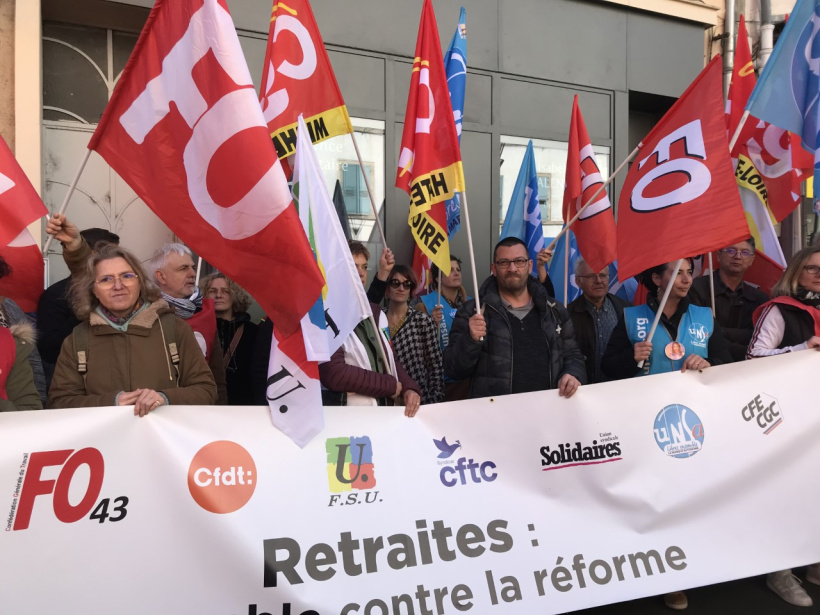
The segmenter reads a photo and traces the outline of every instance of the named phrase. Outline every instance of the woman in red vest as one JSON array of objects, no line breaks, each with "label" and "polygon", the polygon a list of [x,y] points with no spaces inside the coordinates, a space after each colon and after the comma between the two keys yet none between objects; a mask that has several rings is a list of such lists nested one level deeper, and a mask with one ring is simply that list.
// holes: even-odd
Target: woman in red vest
[{"label": "woman in red vest", "polygon": [[[747,359],[809,349],[820,350],[820,245],[805,248],[794,255],[780,280],[772,289],[772,300],[760,306],[753,315],[755,327],[747,353]],[[799,579],[789,569],[769,574],[767,578],[767,586],[788,603],[805,607],[812,606],[812,599],[802,587]],[[820,563],[809,565],[805,579],[814,584],[820,585]]]}]

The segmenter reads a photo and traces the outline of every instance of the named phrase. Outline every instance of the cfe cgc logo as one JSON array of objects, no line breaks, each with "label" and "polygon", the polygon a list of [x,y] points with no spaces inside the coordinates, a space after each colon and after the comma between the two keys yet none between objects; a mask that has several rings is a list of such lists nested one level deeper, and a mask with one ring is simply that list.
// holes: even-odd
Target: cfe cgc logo
[{"label": "cfe cgc logo", "polygon": [[[372,442],[368,436],[327,438],[325,445],[327,460],[327,471],[330,493],[329,507],[381,502],[378,491],[373,491],[376,481]],[[340,495],[347,492],[347,496]]]},{"label": "cfe cgc logo", "polygon": [[772,432],[775,428],[781,424],[783,420],[782,411],[778,403],[777,399],[765,393],[760,393],[745,405],[741,408],[741,414],[744,420],[751,425],[755,425],[766,435]]},{"label": "cfe cgc logo", "polygon": [[125,496],[100,498],[104,481],[105,465],[102,453],[97,448],[88,447],[77,450],[73,449],[24,453],[15,487],[12,492],[12,503],[7,519],[6,531],[16,531],[30,529],[35,508],[40,511],[34,516],[37,523],[44,523],[51,514],[62,523],[71,524],[85,518],[102,523],[108,521],[117,522],[127,518],[129,498]]},{"label": "cfe cgc logo", "polygon": [[243,446],[231,441],[216,441],[203,446],[194,456],[189,467],[187,483],[190,493],[195,502],[204,509],[215,514],[233,513],[243,507],[250,500],[258,481],[255,463],[249,452]]},{"label": "cfe cgc logo", "polygon": [[704,428],[702,422],[694,411],[681,404],[672,404],[663,408],[657,416],[654,423],[654,438],[659,447],[667,456],[677,458],[688,458],[700,451],[703,445],[704,437]]}]

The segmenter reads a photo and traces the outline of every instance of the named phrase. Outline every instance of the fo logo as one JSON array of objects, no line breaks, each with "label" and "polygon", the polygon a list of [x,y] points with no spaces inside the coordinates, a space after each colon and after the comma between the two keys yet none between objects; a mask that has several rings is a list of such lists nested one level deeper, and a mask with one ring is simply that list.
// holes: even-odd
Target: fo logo
[{"label": "fo logo", "polygon": [[190,465],[188,473],[188,488],[194,500],[204,509],[213,513],[222,514],[234,512],[244,506],[253,495],[257,481],[257,474],[254,460],[245,448],[234,442],[228,441],[216,441],[205,446],[196,453]]},{"label": "fo logo", "polygon": [[374,473],[373,450],[370,438],[366,436],[360,437],[348,437],[330,438],[326,440],[327,466],[328,479],[330,491],[335,494],[350,492],[343,502],[340,495],[332,495],[329,506],[362,503],[372,503],[378,500],[378,492],[366,493],[364,499],[359,499],[359,493],[353,492],[372,490],[376,485],[376,479]]},{"label": "fo logo", "polygon": [[692,456],[702,449],[704,438],[704,429],[701,420],[690,408],[680,404],[672,404],[663,408],[655,419],[654,428],[654,435],[656,442],[662,451],[668,456],[678,458],[686,458]]}]

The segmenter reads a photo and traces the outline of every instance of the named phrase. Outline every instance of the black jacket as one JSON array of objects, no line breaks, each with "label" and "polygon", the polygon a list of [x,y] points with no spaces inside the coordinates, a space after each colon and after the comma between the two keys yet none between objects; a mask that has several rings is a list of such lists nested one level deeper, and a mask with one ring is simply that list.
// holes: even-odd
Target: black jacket
[{"label": "black jacket", "polygon": [[[512,389],[513,367],[512,336],[509,319],[515,316],[509,316],[501,301],[495,276],[491,276],[483,282],[480,291],[481,301],[488,333],[482,343],[474,341],[469,332],[469,319],[475,312],[475,300],[468,301],[458,310],[450,332],[450,341],[444,353],[445,374],[453,380],[471,378],[470,398],[510,394]],[[550,373],[544,375],[546,381],[543,389],[556,389],[558,381],[564,374],[571,374],[583,384],[587,382],[584,358],[575,340],[572,322],[565,308],[548,295],[541,284],[529,276],[528,288],[541,320],[541,328],[550,351]]]},{"label": "black jacket", "polygon": [[242,333],[233,356],[223,364],[225,368],[228,399],[228,405],[254,405],[254,397],[252,388],[251,367],[255,349],[258,325],[251,322],[249,313],[240,313],[231,322],[217,317],[217,332],[223,354],[227,352],[239,327],[242,326]]},{"label": "black jacket", "polygon": [[[752,316],[757,307],[769,300],[768,296],[762,291],[745,282],[741,283],[738,293],[732,293],[723,282],[719,275],[714,275],[716,319],[721,326],[725,337],[728,343],[730,353],[733,361],[740,361],[745,359],[747,348],[752,336],[753,327]],[[705,307],[711,307],[711,295],[709,287],[709,276],[705,275],[695,279],[689,292],[689,298],[693,304]]]},{"label": "black jacket", "polygon": [[[596,383],[608,380],[598,365],[596,370],[595,361],[597,354],[597,337],[594,320],[588,309],[586,300],[582,294],[568,305],[567,309],[574,325],[575,337],[580,350],[586,356],[586,368],[589,383]],[[619,321],[623,320],[623,313],[625,308],[631,306],[628,302],[612,294],[607,294],[607,298],[613,306]]]}]

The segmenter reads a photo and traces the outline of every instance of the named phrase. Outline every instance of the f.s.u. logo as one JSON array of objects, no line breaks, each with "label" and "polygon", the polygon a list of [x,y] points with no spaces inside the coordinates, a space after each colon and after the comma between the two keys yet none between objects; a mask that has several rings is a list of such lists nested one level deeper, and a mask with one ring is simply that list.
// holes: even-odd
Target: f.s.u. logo
[{"label": "f.s.u. logo", "polygon": [[[105,498],[97,503],[102,487],[104,475],[104,460],[99,450],[90,447],[77,450],[62,450],[32,453],[29,458],[13,528],[15,531],[29,528],[36,497],[41,496],[52,495],[52,506],[54,514],[58,520],[64,523],[74,523],[90,514],[89,518],[102,523],[107,520],[114,522],[124,519],[127,513],[128,497],[122,496],[114,499],[113,515],[108,513],[109,498]],[[57,479],[43,479],[43,470],[50,467],[60,467]],[[87,482],[84,494],[80,486],[87,475]],[[81,494],[79,503],[73,504],[71,499],[75,500]]]},{"label": "f.s.u. logo", "polygon": [[327,468],[330,491],[336,493],[354,490],[369,490],[376,486],[376,480],[374,474],[374,468],[372,444],[368,436],[354,437],[330,438],[326,440]]},{"label": "f.s.u. logo", "polygon": [[[643,170],[646,164],[651,160],[656,159],[656,166],[641,175],[634,187],[631,198],[631,208],[638,212],[651,212],[693,201],[703,195],[708,189],[711,183],[711,172],[703,161],[706,160],[706,150],[700,120],[694,120],[663,137],[648,156],[639,162],[639,169]],[[677,153],[681,148],[676,148],[676,154],[672,153],[672,145],[681,141],[683,156]]]}]

